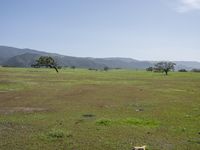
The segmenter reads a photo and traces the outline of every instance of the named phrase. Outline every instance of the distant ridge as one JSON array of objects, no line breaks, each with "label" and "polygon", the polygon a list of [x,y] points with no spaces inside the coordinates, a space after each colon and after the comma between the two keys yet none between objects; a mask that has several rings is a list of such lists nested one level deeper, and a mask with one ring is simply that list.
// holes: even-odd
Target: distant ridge
[{"label": "distant ridge", "polygon": [[[156,61],[141,61],[130,58],[110,57],[112,58],[99,58],[83,57],[79,57],[67,56],[54,53],[49,53],[47,52],[30,49],[23,49],[5,46],[0,46],[0,65],[8,66],[23,67],[31,67],[31,63],[32,65],[38,57],[43,56],[50,56],[54,58],[60,66],[75,66],[81,68],[92,68],[101,69],[105,67],[106,66],[110,68],[115,68],[134,69],[144,69],[148,67],[153,65]],[[177,64],[176,69],[180,69],[184,68],[187,69],[200,68],[200,62],[190,61],[173,61]]]}]

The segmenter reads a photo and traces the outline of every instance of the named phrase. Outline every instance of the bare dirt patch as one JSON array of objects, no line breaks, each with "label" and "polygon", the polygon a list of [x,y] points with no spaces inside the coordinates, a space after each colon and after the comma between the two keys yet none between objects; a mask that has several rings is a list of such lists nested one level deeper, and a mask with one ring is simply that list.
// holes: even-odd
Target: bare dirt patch
[{"label": "bare dirt patch", "polygon": [[39,112],[43,112],[49,110],[45,108],[41,108],[27,107],[2,107],[4,108],[0,108],[0,114],[10,114],[18,112],[28,113]]},{"label": "bare dirt patch", "polygon": [[0,84],[4,84],[15,83],[8,80],[0,80]]}]

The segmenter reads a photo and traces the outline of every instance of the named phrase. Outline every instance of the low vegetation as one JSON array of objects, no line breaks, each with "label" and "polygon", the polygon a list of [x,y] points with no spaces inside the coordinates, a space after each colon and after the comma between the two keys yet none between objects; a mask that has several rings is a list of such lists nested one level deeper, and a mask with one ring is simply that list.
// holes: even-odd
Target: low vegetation
[{"label": "low vegetation", "polygon": [[200,72],[200,69],[193,69],[190,71],[195,72]]},{"label": "low vegetation", "polygon": [[64,136],[65,135],[63,130],[59,129],[51,129],[53,130],[49,131],[47,135],[51,138],[63,138]]},{"label": "low vegetation", "polygon": [[158,127],[159,124],[160,123],[154,120],[145,119],[143,118],[144,119],[138,118],[124,118],[122,119],[115,120],[109,119],[101,119],[96,121],[97,126],[98,125],[102,125],[106,126],[111,125],[125,125],[129,126],[130,124],[130,126],[147,127]]},{"label": "low vegetation", "polygon": [[139,146],[146,145],[148,150],[154,150],[158,149],[167,150],[178,150],[199,149],[200,145],[200,86],[200,77],[198,73],[190,72],[171,72],[168,76],[158,73],[142,71],[122,70],[111,69],[107,72],[103,71],[91,71],[87,69],[76,69],[74,70],[69,68],[61,69],[58,74],[54,70],[46,68],[0,68],[0,150],[17,149],[33,149],[31,150],[44,149],[52,150],[56,149],[79,150],[83,149],[92,150],[131,150],[135,146]]},{"label": "low vegetation", "polygon": [[189,72],[185,69],[179,69],[181,70],[177,70],[180,72]]}]

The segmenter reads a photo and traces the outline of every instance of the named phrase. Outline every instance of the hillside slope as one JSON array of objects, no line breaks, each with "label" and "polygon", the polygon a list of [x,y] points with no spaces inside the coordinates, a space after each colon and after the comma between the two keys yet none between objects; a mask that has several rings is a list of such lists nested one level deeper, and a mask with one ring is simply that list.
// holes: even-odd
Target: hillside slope
[{"label": "hillside slope", "polygon": [[[130,58],[122,58],[118,57],[108,58],[98,58],[80,57],[76,57],[60,55],[60,54],[51,53],[40,51],[29,49],[22,49],[4,46],[0,46],[0,65],[8,66],[23,67],[30,67],[35,61],[38,57],[43,56],[50,56],[54,58],[60,66],[75,66],[81,68],[92,68],[101,69],[105,67],[106,66],[112,68],[116,68],[135,69],[144,69],[150,66],[152,66],[158,61],[141,61]],[[200,62],[190,61],[175,61],[176,65],[176,70],[181,69],[187,69],[189,70],[195,68],[200,68]]]}]

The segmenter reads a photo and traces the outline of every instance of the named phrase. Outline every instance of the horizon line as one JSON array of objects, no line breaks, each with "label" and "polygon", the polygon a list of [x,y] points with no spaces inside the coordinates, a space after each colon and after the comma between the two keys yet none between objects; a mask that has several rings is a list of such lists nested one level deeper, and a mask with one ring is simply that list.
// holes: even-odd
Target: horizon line
[{"label": "horizon line", "polygon": [[73,57],[82,58],[86,58],[101,59],[117,58],[119,58],[130,59],[138,61],[153,62],[166,61],[171,62],[169,61],[174,62],[172,61],[179,62],[196,62],[200,63],[200,61],[194,60],[173,60],[165,59],[167,60],[162,59],[158,60],[152,59],[145,60],[147,59],[139,59],[130,57],[116,56],[110,56],[102,57],[86,56],[76,56],[68,55],[60,53],[54,52],[50,52],[47,50],[41,50],[24,47],[20,47],[22,48],[13,46],[0,45],[0,47],[6,47],[20,49],[26,49],[35,51],[42,52],[46,53],[59,55],[64,56]]}]

